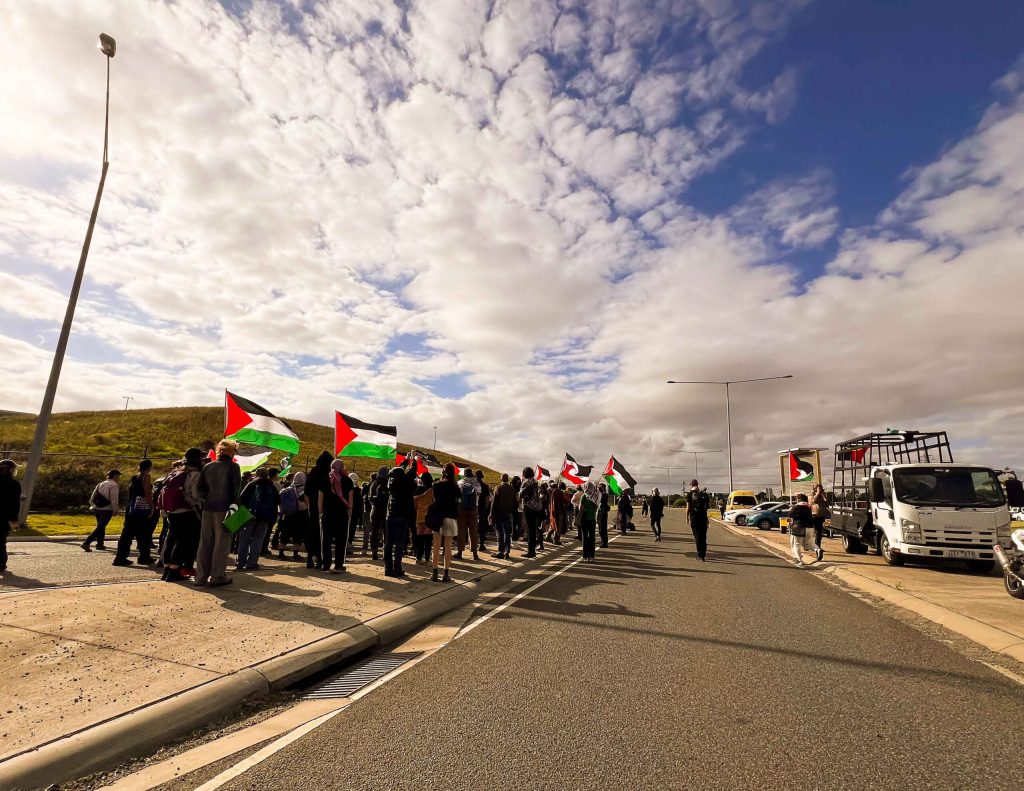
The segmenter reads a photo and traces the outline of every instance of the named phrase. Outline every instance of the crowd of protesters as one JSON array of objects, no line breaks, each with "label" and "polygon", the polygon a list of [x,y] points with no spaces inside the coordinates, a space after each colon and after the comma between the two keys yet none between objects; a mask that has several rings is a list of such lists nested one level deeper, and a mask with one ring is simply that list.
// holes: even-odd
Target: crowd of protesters
[{"label": "crowd of protesters", "polygon": [[[486,483],[482,470],[459,469],[449,462],[437,476],[428,471],[416,476],[412,457],[393,467],[383,465],[363,483],[355,472],[349,472],[345,460],[323,451],[307,474],[262,467],[243,474],[235,459],[239,445],[223,439],[209,455],[193,446],[158,479],[151,459],[142,460],[127,484],[127,496],[122,503],[121,471],[112,469],[87,498],[96,527],[80,545],[85,552],[107,549],[106,531],[114,515],[125,516],[112,561],[114,566],[149,565],[162,569],[162,579],[169,582],[191,581],[199,587],[231,584],[228,568],[233,554],[235,571],[258,570],[261,556],[276,554],[306,563],[307,568],[330,574],[346,573],[346,563],[356,554],[383,561],[385,576],[404,578],[403,560],[411,555],[416,565],[431,566],[433,581],[449,582],[452,560],[480,560],[493,536],[491,558],[510,560],[518,542],[521,556],[532,559],[570,534],[582,542],[583,561],[594,562],[598,548],[608,547],[609,512],[617,505],[619,532],[634,529],[632,499],[628,490],[615,500],[604,485],[568,486],[565,482],[539,481],[533,468],[524,468],[521,475],[503,474],[497,486]],[[0,488],[19,486],[7,467],[0,467]],[[16,525],[17,509],[5,516],[5,527]],[[235,511],[244,508],[245,520],[235,519]],[[17,503],[21,490],[4,499]]]}]

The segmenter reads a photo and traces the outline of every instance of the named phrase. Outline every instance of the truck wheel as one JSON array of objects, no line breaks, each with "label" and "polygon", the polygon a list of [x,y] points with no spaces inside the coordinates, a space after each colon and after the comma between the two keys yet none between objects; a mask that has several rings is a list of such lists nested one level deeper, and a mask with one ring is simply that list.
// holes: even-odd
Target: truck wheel
[{"label": "truck wheel", "polygon": [[1014,577],[1009,573],[1004,573],[1004,584],[1007,591],[1010,596],[1015,598],[1024,600],[1024,584],[1018,578]]},{"label": "truck wheel", "polygon": [[893,566],[901,566],[905,563],[902,555],[892,552],[888,539],[884,532],[880,530],[878,541],[878,552],[887,564]]},{"label": "truck wheel", "polygon": [[739,526],[745,526],[747,523],[747,518],[742,515],[738,515],[735,520],[735,523]]},{"label": "truck wheel", "polygon": [[846,533],[842,533],[842,542],[844,550],[847,554],[860,554],[864,552],[865,548],[859,539]]},{"label": "truck wheel", "polygon": [[991,572],[995,565],[995,560],[971,560],[967,561],[968,568],[972,573],[985,574]]}]

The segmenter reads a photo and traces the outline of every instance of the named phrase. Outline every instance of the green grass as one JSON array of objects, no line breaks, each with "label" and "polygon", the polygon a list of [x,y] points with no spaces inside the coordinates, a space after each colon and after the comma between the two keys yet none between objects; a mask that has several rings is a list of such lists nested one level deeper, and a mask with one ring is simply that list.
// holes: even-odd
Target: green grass
[{"label": "green grass", "polygon": [[[51,536],[74,535],[87,535],[95,528],[96,524],[94,517],[90,514],[45,514],[33,513],[30,517],[30,527],[10,534],[13,539],[22,536]],[[120,536],[123,522],[121,517],[116,517],[107,525],[106,536]]]}]

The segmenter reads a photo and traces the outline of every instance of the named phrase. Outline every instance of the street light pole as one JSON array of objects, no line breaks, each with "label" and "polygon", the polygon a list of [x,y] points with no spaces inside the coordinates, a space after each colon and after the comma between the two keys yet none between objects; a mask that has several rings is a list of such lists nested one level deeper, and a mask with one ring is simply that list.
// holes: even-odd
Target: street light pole
[{"label": "street light pole", "polygon": [[433,426],[434,431],[434,435],[433,450],[436,451],[437,431],[437,426]]},{"label": "street light pole", "polygon": [[52,411],[53,405],[80,290],[109,165],[108,156],[110,60],[114,57],[116,50],[116,40],[105,34],[100,34],[99,48],[106,58],[106,89],[103,154],[101,174],[76,274],[73,282],[63,323],[55,350],[49,378],[38,418],[22,485],[22,498],[19,514],[19,523],[26,524]]},{"label": "street light pole", "polygon": [[731,434],[731,411],[730,386],[734,384],[787,379],[794,378],[791,374],[740,380],[716,381],[685,381],[669,380],[667,384],[708,384],[725,386],[727,419],[727,436],[729,481],[730,492],[734,490],[733,461]]}]

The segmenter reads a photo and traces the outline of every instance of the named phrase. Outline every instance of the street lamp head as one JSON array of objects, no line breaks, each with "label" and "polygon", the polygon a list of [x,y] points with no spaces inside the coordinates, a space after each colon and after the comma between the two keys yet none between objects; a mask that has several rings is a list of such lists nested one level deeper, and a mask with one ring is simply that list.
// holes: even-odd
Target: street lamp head
[{"label": "street lamp head", "polygon": [[116,51],[116,42],[114,38],[102,32],[99,37],[99,42],[98,47],[105,56],[109,58],[114,58]]}]

